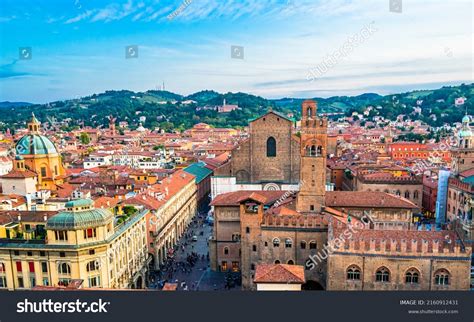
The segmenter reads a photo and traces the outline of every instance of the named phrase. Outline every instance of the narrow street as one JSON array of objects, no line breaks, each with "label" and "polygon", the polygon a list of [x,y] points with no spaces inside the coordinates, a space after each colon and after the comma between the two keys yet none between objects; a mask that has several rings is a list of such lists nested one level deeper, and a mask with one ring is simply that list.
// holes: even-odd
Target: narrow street
[{"label": "narrow street", "polygon": [[[175,283],[179,284],[177,290],[191,291],[200,290],[204,291],[215,290],[240,290],[238,274],[233,274],[221,272],[214,272],[210,270],[208,240],[212,233],[213,227],[205,222],[207,211],[196,216],[187,231],[179,241],[173,253],[168,258],[167,262],[163,265],[161,270],[155,274],[155,282],[150,285],[150,288],[157,289],[161,289],[166,282]],[[226,284],[232,286],[226,288]]]}]

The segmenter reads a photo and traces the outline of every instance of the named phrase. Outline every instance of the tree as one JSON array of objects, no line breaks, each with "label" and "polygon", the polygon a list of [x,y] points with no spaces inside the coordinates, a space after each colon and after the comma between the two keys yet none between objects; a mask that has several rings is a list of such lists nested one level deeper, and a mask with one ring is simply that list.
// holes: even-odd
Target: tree
[{"label": "tree", "polygon": [[82,144],[87,145],[89,144],[91,140],[88,134],[84,132],[83,131],[80,135],[80,140]]}]

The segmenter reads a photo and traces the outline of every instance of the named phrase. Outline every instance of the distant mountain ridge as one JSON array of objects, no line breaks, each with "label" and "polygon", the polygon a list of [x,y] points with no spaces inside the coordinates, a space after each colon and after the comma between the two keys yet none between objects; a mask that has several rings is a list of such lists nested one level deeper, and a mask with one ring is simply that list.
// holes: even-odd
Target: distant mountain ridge
[{"label": "distant mountain ridge", "polygon": [[[107,116],[112,115],[119,121],[127,121],[132,128],[137,127],[140,122],[147,128],[159,128],[169,131],[176,129],[183,130],[201,122],[220,127],[240,127],[248,125],[248,120],[263,114],[270,108],[299,119],[302,98],[285,98],[272,100],[246,93],[221,93],[211,90],[204,90],[185,96],[167,91],[153,90],[142,92],[135,92],[127,90],[112,90],[76,99],[52,102],[45,104],[34,104],[18,102],[0,102],[0,108],[12,112],[3,114],[0,120],[0,129],[24,127],[32,112],[43,122],[49,119],[68,122],[62,125],[67,129],[85,125],[96,126],[108,124]],[[416,91],[382,96],[375,93],[366,93],[356,96],[336,96],[328,98],[314,97],[318,102],[318,112],[349,116],[354,112],[362,114],[369,106],[373,107],[368,115],[369,119],[377,115],[392,119],[401,114],[413,119],[419,119],[433,126],[459,121],[466,110],[469,114],[474,114],[474,84],[464,84],[457,86],[448,86],[433,90]],[[242,109],[222,114],[210,108],[198,109],[195,107],[209,107],[222,105],[224,100],[228,104],[237,104]],[[466,99],[462,108],[455,104],[455,99],[461,97]]]},{"label": "distant mountain ridge", "polygon": [[4,102],[0,102],[0,108],[5,108],[18,107],[34,105],[32,103],[24,102],[16,102],[2,101]]}]

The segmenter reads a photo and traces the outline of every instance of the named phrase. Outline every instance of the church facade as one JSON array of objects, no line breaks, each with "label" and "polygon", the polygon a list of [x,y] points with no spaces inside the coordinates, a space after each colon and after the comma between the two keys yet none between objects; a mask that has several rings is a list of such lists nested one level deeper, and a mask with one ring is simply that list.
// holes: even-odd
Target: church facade
[{"label": "church facade", "polygon": [[[235,176],[237,182],[250,184],[243,189],[236,189],[217,194],[212,202],[215,219],[213,235],[210,244],[211,270],[241,272],[243,289],[256,290],[255,277],[256,268],[262,264],[280,264],[299,265],[305,268],[305,283],[302,289],[313,290],[348,290],[355,289],[372,290],[431,289],[464,290],[469,288],[471,247],[456,246],[456,235],[448,232],[424,231],[421,236],[412,223],[412,214],[418,208],[412,201],[384,192],[356,191],[326,191],[327,120],[317,116],[317,103],[309,100],[303,102],[300,136],[283,135],[291,130],[288,120],[278,120],[278,113],[270,112],[259,118],[263,122],[251,124],[250,138],[241,147],[237,147],[230,162],[219,169],[218,175]],[[277,183],[278,189],[261,189],[263,183]],[[297,189],[285,189],[283,183],[296,185]],[[282,164],[274,163],[272,158],[280,158]],[[259,146],[259,150],[249,150],[249,146]],[[410,258],[410,267],[402,268],[407,262]],[[277,129],[277,122],[281,122],[281,129]],[[299,159],[299,167],[292,162]],[[268,118],[274,121],[265,124]]]},{"label": "church facade", "polygon": [[[61,157],[54,143],[48,138],[40,133],[40,128],[41,124],[33,114],[32,119],[28,124],[28,134],[22,137],[17,143],[15,147],[17,156],[23,160],[23,162],[16,163],[21,166],[23,164],[25,169],[33,172],[37,174],[37,189],[53,190],[57,190],[57,185],[62,184],[66,172],[61,161]],[[24,170],[22,169],[15,169],[18,170]]]}]

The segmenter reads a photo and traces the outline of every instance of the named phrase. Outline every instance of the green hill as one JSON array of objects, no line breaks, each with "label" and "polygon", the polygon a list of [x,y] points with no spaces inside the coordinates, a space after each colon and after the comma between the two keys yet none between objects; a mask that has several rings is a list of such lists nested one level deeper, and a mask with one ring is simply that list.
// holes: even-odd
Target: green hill
[{"label": "green hill", "polygon": [[[244,93],[219,93],[209,89],[185,96],[166,91],[155,91],[137,92],[122,90],[120,91],[108,91],[77,99],[30,105],[26,103],[14,103],[2,104],[2,114],[0,129],[24,127],[33,111],[42,122],[52,119],[63,121],[63,127],[69,129],[83,125],[104,126],[108,124],[107,116],[112,115],[119,121],[127,121],[132,128],[138,126],[140,116],[146,116],[145,127],[152,128],[159,127],[169,131],[176,128],[182,130],[201,122],[220,127],[239,127],[248,125],[248,120],[263,114],[270,108],[285,114],[292,112],[299,119],[302,98],[286,98],[270,100],[257,96]],[[362,112],[369,106],[375,107],[369,116],[381,115],[392,120],[401,113],[413,119],[420,119],[433,126],[459,121],[467,108],[469,114],[474,114],[474,84],[464,85],[445,87],[435,90],[415,91],[384,96],[372,93],[368,93],[356,96],[338,96],[327,98],[317,98],[320,113],[333,113],[349,115],[354,111]],[[237,104],[241,109],[226,113],[219,113],[214,110],[202,108],[221,105],[225,98],[227,104]],[[456,97],[464,97],[468,100],[464,106],[458,107],[453,104]],[[422,115],[412,114],[416,106],[422,107]],[[417,100],[423,100],[421,105],[417,104]]]}]

